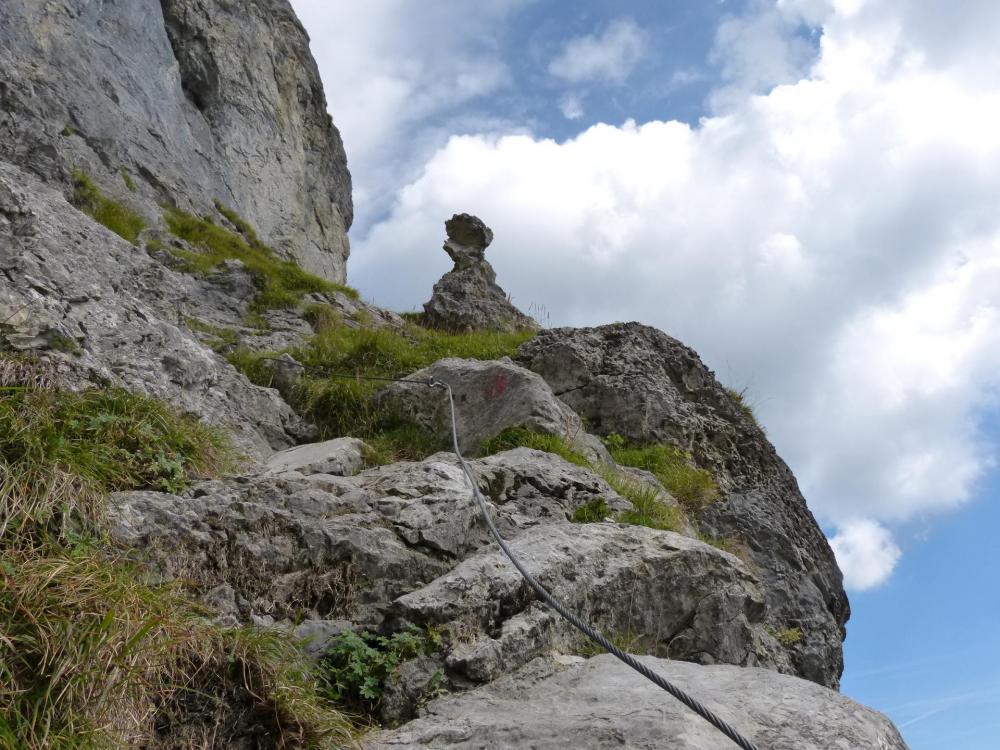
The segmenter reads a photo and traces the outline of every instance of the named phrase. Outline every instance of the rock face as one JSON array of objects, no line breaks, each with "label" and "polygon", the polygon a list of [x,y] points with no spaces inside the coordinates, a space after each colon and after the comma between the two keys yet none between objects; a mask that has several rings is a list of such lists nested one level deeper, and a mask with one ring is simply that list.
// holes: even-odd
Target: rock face
[{"label": "rock face", "polygon": [[[112,537],[141,556],[161,578],[193,581],[218,616],[228,621],[264,624],[304,618],[308,633],[334,633],[346,627],[398,630],[405,624],[437,625],[448,641],[438,658],[454,688],[487,682],[553,649],[573,651],[581,646],[581,637],[540,604],[492,544],[460,468],[449,453],[418,463],[395,464],[349,477],[293,472],[201,483],[183,497],[154,492],[119,493],[112,514]],[[522,559],[554,593],[605,631],[634,641],[633,648],[705,663],[724,662],[790,669],[787,657],[763,625],[763,593],[756,575],[737,558],[704,543],[677,534],[613,523],[577,524],[567,522],[574,510],[599,498],[616,511],[632,507],[595,474],[547,453],[522,448],[471,462],[483,491],[490,499],[497,524]]]},{"label": "rock face", "polygon": [[312,431],[273,390],[253,386],[216,353],[198,343],[183,322],[188,314],[210,306],[216,313],[240,317],[240,301],[219,288],[216,277],[201,278],[174,272],[68,205],[61,194],[25,172],[0,161],[0,322],[0,344],[31,350],[63,349],[59,366],[62,385],[75,388],[115,386],[161,398],[216,425],[231,428],[238,448],[251,457],[261,457],[309,438]]},{"label": "rock face", "polygon": [[843,666],[842,647],[849,607],[842,585],[842,577],[829,545],[806,505],[794,477],[754,420],[717,381],[695,352],[660,331],[635,323],[578,329],[545,330],[519,350],[516,361],[541,375],[561,400],[576,411],[596,434],[617,433],[635,442],[668,442],[691,452],[696,462],[713,473],[720,485],[723,497],[703,510],[696,521],[703,534],[735,540],[746,547],[765,584],[768,620],[776,631],[798,628],[803,637],[791,647],[797,674],[826,686],[837,687]]},{"label": "rock face", "polygon": [[[679,750],[719,750],[737,747],[720,732],[661,690],[608,654],[586,660],[569,658],[538,659],[519,671],[471,692],[440,698],[430,703],[419,718],[397,730],[372,733],[365,737],[364,750],[398,750],[424,748],[502,748],[529,747],[538,750],[637,748],[669,748]],[[641,661],[701,701],[758,746],[770,750],[906,750],[906,745],[889,719],[833,691],[799,679],[766,670],[725,666],[703,666],[645,657]]]},{"label": "rock face", "polygon": [[319,275],[343,283],[349,246],[346,233],[352,221],[351,181],[340,136],[329,117],[318,72],[308,49],[308,38],[286,0],[260,0],[251,4],[208,0],[131,0],[112,4],[73,0],[51,3],[5,0],[0,6],[0,159],[17,165],[47,181],[67,184],[71,169],[84,170],[106,192],[156,221],[163,201],[200,213],[210,209],[217,200],[250,218],[263,239],[280,253]]},{"label": "rock face", "polygon": [[485,250],[493,240],[493,233],[479,218],[466,214],[456,214],[446,222],[447,239],[443,247],[454,262],[454,267],[435,284],[432,297],[424,306],[423,323],[429,327],[452,331],[492,330],[500,331],[538,330],[539,324],[512,305],[503,290],[497,285],[495,271],[485,258]]}]

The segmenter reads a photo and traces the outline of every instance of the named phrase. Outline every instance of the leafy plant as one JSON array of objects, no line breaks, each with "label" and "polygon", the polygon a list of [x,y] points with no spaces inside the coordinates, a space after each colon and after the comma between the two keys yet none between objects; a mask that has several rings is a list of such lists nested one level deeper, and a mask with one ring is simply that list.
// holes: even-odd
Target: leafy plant
[{"label": "leafy plant", "polygon": [[801,641],[803,637],[803,633],[800,627],[792,627],[790,628],[780,629],[770,628],[769,631],[778,641],[783,646],[788,647]]},{"label": "leafy plant", "polygon": [[71,175],[74,189],[72,201],[75,206],[112,231],[133,244],[137,243],[138,236],[146,226],[145,220],[138,214],[123,204],[103,195],[89,176],[80,170],[74,170]]},{"label": "leafy plant", "polygon": [[347,630],[334,639],[322,662],[322,679],[330,698],[352,710],[361,711],[370,716],[377,710],[386,684],[396,676],[399,665],[409,659],[434,653],[441,645],[441,635],[434,629],[423,630],[412,626],[407,630],[384,636],[369,632],[355,633]]}]

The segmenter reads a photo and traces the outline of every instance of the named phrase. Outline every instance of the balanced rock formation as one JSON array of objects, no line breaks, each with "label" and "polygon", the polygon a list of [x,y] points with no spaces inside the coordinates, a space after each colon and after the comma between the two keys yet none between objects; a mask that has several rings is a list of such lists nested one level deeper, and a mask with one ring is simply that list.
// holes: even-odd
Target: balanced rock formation
[{"label": "balanced rock formation", "polygon": [[[539,658],[519,671],[471,692],[432,700],[419,718],[396,730],[371,733],[365,737],[364,750],[466,749],[531,747],[535,750],[649,748],[680,750],[719,750],[737,747],[715,728],[611,656],[603,655],[586,660],[573,657]],[[835,692],[796,678],[761,669],[697,665],[642,656],[643,663],[701,701],[759,747],[774,750],[906,750],[906,745],[888,718]]]},{"label": "balanced rock formation", "polygon": [[236,3],[199,0],[131,0],[112,5],[75,0],[53,3],[6,0],[0,4],[0,161],[8,161],[48,181],[68,185],[73,169],[87,173],[104,192],[125,203],[154,223],[160,216],[159,204],[169,203],[199,214],[211,209],[217,200],[251,220],[263,240],[285,257],[330,280],[344,282],[349,230],[353,216],[351,181],[340,136],[327,113],[322,84],[303,29],[287,0]]},{"label": "balanced rock formation", "polygon": [[601,435],[615,433],[637,443],[667,442],[690,452],[697,464],[711,472],[720,486],[721,498],[701,510],[696,521],[702,533],[713,538],[732,538],[746,547],[766,586],[769,619],[777,632],[796,627],[803,636],[790,646],[797,675],[836,688],[843,667],[842,644],[850,611],[839,568],[822,531],[808,509],[794,477],[753,418],[719,382],[694,351],[659,330],[635,322],[590,328],[546,330],[520,348],[516,361],[541,375],[559,398],[587,421],[588,428]]},{"label": "balanced rock formation", "polygon": [[485,257],[485,250],[493,240],[493,232],[479,218],[466,214],[457,214],[445,223],[447,238],[443,247],[454,262],[454,268],[443,276],[435,285],[431,299],[424,305],[423,322],[428,327],[451,331],[491,330],[500,331],[538,330],[539,324],[516,308],[496,281],[495,271]]}]

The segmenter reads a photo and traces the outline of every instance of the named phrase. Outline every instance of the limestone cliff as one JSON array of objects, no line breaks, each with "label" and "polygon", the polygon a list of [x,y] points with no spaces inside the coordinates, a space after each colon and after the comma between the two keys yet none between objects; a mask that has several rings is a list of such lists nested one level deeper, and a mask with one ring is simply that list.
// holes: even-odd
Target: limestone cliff
[{"label": "limestone cliff", "polygon": [[326,111],[325,97],[306,34],[286,0],[265,0],[249,3],[214,0],[131,0],[111,3],[74,0],[47,3],[10,0],[0,5],[0,157],[50,182],[68,183],[72,169],[88,172],[102,189],[156,222],[162,202],[199,213],[212,209],[215,200],[252,219],[263,240],[311,272],[342,283],[349,249],[347,235],[353,216],[350,176],[340,136]]}]

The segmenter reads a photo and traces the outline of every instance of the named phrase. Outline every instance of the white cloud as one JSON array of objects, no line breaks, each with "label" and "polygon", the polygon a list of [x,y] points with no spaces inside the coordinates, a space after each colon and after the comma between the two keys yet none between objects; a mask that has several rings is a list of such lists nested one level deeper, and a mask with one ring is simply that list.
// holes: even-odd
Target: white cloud
[{"label": "white cloud", "polygon": [[888,579],[901,555],[901,551],[893,541],[890,532],[874,521],[864,519],[847,522],[830,542],[844,576],[845,586],[850,589],[865,590],[879,585]]},{"label": "white cloud", "polygon": [[[476,213],[496,230],[490,253],[501,283],[522,306],[545,304],[554,324],[591,324],[635,318],[657,326],[695,347],[723,379],[738,387],[751,383],[759,413],[780,453],[791,463],[816,514],[838,527],[841,548],[850,541],[889,571],[898,553],[885,537],[866,547],[857,541],[860,518],[893,523],[956,507],[970,498],[995,453],[979,432],[978,417],[1000,390],[1000,145],[999,58],[990,39],[972,28],[995,17],[993,8],[970,1],[980,12],[954,15],[952,32],[969,41],[970,49],[950,49],[927,2],[782,3],[781,13],[826,14],[818,57],[791,70],[779,66],[756,81],[790,80],[762,93],[731,96],[719,113],[693,128],[678,122],[594,126],[562,144],[521,134],[453,136],[399,195],[391,216],[359,244],[352,266],[353,280],[403,310],[421,303],[449,262],[440,249],[443,220],[459,210]],[[760,33],[750,18],[747,34]]]},{"label": "white cloud", "polygon": [[641,59],[647,47],[646,35],[632,19],[620,19],[608,25],[601,35],[586,35],[569,40],[559,55],[552,60],[548,69],[553,76],[574,83],[601,81],[622,84]]},{"label": "white cloud", "polygon": [[[510,76],[492,33],[508,16],[533,0],[483,0],[472,4],[459,0],[437,0],[432,3],[415,3],[404,0],[290,0],[311,36],[311,48],[323,78],[329,110],[343,137],[354,182],[354,196],[359,227],[384,210],[401,180],[417,178],[422,165],[457,127],[474,130],[483,127],[483,121],[471,118],[461,107],[508,86]],[[455,19],[460,19],[461,33],[455,33]]]},{"label": "white cloud", "polygon": [[581,98],[577,95],[570,94],[562,98],[559,104],[560,110],[566,119],[574,120],[582,118],[584,114],[583,104]]}]

